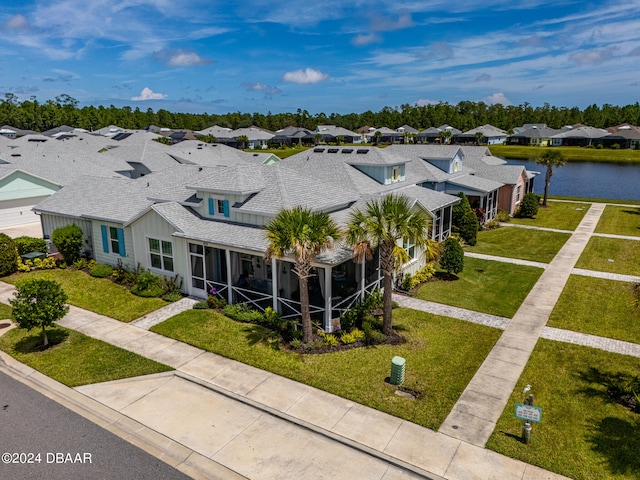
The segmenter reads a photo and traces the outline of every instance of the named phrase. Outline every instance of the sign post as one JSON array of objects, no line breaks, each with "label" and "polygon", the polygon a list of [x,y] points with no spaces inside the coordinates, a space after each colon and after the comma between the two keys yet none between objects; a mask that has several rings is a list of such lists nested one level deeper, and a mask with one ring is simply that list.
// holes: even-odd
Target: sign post
[{"label": "sign post", "polygon": [[529,444],[531,439],[532,429],[532,422],[540,423],[542,416],[542,408],[533,405],[534,395],[530,394],[524,401],[524,403],[516,403],[515,412],[515,417],[519,419],[523,420],[522,433],[522,439],[525,444]]}]

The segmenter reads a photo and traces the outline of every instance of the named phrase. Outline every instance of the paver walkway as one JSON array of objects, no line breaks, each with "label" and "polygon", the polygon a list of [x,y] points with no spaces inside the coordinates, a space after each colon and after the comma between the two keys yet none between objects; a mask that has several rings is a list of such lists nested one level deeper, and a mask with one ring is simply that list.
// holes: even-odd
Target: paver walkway
[{"label": "paver walkway", "polygon": [[484,446],[492,433],[539,338],[576,262],[587,244],[605,207],[602,203],[593,203],[572,235],[549,264],[520,307],[498,341],[481,366],[440,428],[440,432],[473,445]]}]

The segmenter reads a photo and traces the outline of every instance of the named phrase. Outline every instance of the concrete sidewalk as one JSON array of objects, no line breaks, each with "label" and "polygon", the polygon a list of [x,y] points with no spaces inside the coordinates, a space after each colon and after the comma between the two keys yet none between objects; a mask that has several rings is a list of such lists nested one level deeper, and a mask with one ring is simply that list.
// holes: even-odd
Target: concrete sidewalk
[{"label": "concrete sidewalk", "polygon": [[605,207],[605,204],[593,203],[572,235],[548,265],[481,366],[440,428],[439,432],[471,444],[482,447],[486,444],[514,389],[561,293],[577,261],[588,242]]},{"label": "concrete sidewalk", "polygon": [[[145,449],[196,478],[296,479],[301,477],[351,480],[355,478],[389,480],[419,478],[460,480],[465,479],[560,479],[564,477],[461,441],[325,392],[205,351],[119,321],[71,306],[69,314],[58,324],[172,366],[176,372],[79,387],[73,391],[2,354],[13,375],[19,373],[28,380],[38,379],[41,388],[52,392],[63,401],[88,412],[85,416],[143,447],[148,439],[153,439]],[[0,283],[0,300],[5,301],[12,293],[12,287]]]}]

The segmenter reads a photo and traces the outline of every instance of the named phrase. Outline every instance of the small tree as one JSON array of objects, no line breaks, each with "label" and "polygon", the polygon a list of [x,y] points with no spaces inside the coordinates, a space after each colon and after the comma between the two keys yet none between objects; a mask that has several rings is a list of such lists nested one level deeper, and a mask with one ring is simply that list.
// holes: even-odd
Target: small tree
[{"label": "small tree", "polygon": [[69,309],[66,304],[67,296],[59,283],[53,280],[39,279],[31,279],[17,286],[17,290],[14,297],[10,302],[13,308],[12,317],[18,324],[20,328],[30,330],[38,327],[42,328],[43,340],[43,346],[47,347],[49,343],[45,328],[50,326],[65,316]]},{"label": "small tree", "polygon": [[14,241],[7,235],[3,233],[0,233],[0,276],[4,276],[12,274],[16,272],[18,268],[18,257],[16,247]]},{"label": "small tree", "polygon": [[538,211],[539,197],[532,192],[529,192],[524,196],[517,212],[516,213],[516,217],[523,218],[533,218],[537,215]]},{"label": "small tree", "polygon": [[470,205],[466,196],[462,191],[457,195],[462,199],[459,203],[453,207],[452,223],[455,230],[465,242],[472,246],[476,244],[477,231],[479,227],[478,220]]},{"label": "small tree", "polygon": [[248,136],[244,135],[241,135],[237,137],[237,141],[240,142],[241,146],[241,149],[245,149],[247,148],[246,146],[249,141],[249,140]]},{"label": "small tree", "polygon": [[536,163],[546,167],[545,184],[543,202],[542,206],[547,207],[548,190],[551,179],[554,173],[553,168],[563,166],[567,161],[560,150],[554,149],[548,149],[539,157],[535,159]]},{"label": "small tree", "polygon": [[63,256],[65,261],[69,266],[81,258],[81,250],[83,242],[83,233],[80,227],[74,224],[55,229],[53,232],[51,238],[52,241],[58,250]]},{"label": "small tree", "polygon": [[458,240],[449,236],[444,243],[444,250],[440,260],[440,266],[450,274],[457,274],[463,271],[464,263],[464,252]]}]

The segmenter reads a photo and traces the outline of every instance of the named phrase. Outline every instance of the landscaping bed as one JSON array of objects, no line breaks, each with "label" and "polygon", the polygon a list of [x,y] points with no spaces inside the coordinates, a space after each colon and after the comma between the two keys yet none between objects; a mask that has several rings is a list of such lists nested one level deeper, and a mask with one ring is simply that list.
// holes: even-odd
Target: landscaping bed
[{"label": "landscaping bed", "polygon": [[[407,341],[397,345],[379,345],[348,349],[321,355],[306,355],[283,348],[274,338],[274,332],[260,325],[236,322],[213,310],[192,310],[184,312],[152,328],[154,332],[182,341],[203,349],[304,383],[432,429],[437,429],[448,414],[462,392],[500,335],[499,330],[453,319],[407,309],[395,309],[394,314],[394,330]],[[391,359],[395,356],[406,358],[406,373],[403,388],[414,393],[404,398],[396,393],[397,387],[385,381],[390,375]]]}]

